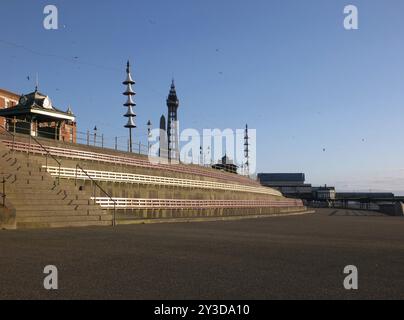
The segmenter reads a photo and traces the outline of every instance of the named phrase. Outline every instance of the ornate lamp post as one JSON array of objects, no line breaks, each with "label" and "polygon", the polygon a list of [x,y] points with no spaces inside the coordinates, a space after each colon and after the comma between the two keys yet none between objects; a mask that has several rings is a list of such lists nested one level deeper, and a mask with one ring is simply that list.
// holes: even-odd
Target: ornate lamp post
[{"label": "ornate lamp post", "polygon": [[94,128],[94,146],[96,146],[97,136],[97,132],[98,130],[96,125]]},{"label": "ornate lamp post", "polygon": [[127,102],[123,106],[127,107],[127,111],[124,117],[128,118],[128,122],[127,123],[124,127],[129,129],[129,152],[133,153],[132,152],[132,145],[133,147],[132,138],[132,129],[136,128],[135,122],[134,119],[136,116],[132,108],[136,106],[136,104],[133,99],[133,97],[137,94],[133,91],[132,87],[135,83],[135,82],[132,78],[130,71],[130,64],[128,60],[126,71],[127,75],[126,80],[122,83],[127,86],[127,88],[123,95],[127,96]]}]

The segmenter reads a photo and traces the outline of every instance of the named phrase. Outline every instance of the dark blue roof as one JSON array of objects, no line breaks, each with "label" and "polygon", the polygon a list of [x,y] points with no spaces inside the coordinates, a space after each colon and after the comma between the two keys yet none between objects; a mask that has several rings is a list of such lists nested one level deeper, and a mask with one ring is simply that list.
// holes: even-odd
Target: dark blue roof
[{"label": "dark blue roof", "polygon": [[303,173],[259,173],[257,178],[261,181],[273,181],[280,182],[278,181],[288,182],[292,182],[296,181],[303,182],[305,181],[305,174]]}]

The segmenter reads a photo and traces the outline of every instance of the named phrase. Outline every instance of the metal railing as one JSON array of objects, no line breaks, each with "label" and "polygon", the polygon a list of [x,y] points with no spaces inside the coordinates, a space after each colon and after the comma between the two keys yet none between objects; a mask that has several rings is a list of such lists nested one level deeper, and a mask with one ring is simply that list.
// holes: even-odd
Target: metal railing
[{"label": "metal railing", "polygon": [[[48,163],[48,156],[52,157],[52,158],[58,165],[57,169],[57,173],[58,185],[60,185],[61,162],[40,142],[34,137],[30,135],[29,138],[29,142],[27,152],[29,157],[29,153],[36,151],[36,153],[41,153],[45,152],[46,158],[46,163],[45,168],[48,173]],[[98,187],[101,191],[101,192],[107,196],[113,201],[111,196],[94,180],[87,173],[79,164],[76,164],[76,173],[78,168],[84,173],[85,173],[92,182],[94,186]],[[4,129],[4,133],[5,132],[13,137],[12,148],[14,152],[16,144],[15,139],[15,134],[9,132],[7,128],[0,124],[0,127]],[[42,152],[38,152],[38,149],[32,146],[32,139],[36,142]],[[116,226],[116,219],[115,210],[114,208],[113,221],[113,226]],[[5,180],[3,184],[3,190],[5,187]],[[5,198],[3,198],[3,203],[5,206]],[[3,197],[5,197],[5,192],[3,192]],[[94,189],[94,197],[95,195],[95,187]],[[17,150],[20,151],[25,151],[27,150]],[[2,142],[6,142],[7,146],[7,140]],[[50,148],[52,147],[47,147]]]},{"label": "metal railing", "polygon": [[1,132],[1,133],[5,133],[10,136],[12,137],[11,151],[14,152],[15,139],[15,135],[13,133],[9,132],[9,131],[4,125],[0,124],[0,128],[4,129]]},{"label": "metal railing", "polygon": [[[245,177],[240,176],[233,174],[228,174],[207,169],[206,168],[180,164],[179,165],[159,164],[153,164],[147,159],[143,159],[134,157],[115,155],[104,153],[95,152],[75,149],[47,146],[47,149],[54,155],[60,157],[74,159],[86,160],[132,166],[141,167],[151,169],[155,169],[186,174],[203,176],[216,179],[225,180],[225,181],[242,183],[244,185],[261,186],[258,182]],[[14,144],[14,150],[24,152],[28,146],[26,143],[17,141]],[[40,148],[35,148],[31,146],[31,152],[40,152]],[[11,142],[4,140],[2,142],[11,147]]]},{"label": "metal railing", "polygon": [[[86,132],[79,131],[76,129],[69,133],[69,139],[64,139],[64,136],[60,136],[59,132],[53,128],[36,126],[35,133],[37,137],[51,140],[62,141],[68,143],[75,143],[88,146],[93,146],[101,148],[117,150],[127,152],[130,150],[129,139],[123,136],[119,137],[117,136],[113,137],[107,136],[100,132],[87,130]],[[8,130],[18,134],[31,135],[31,127],[33,123],[22,120],[17,119],[7,122]],[[140,141],[136,142],[134,141],[132,144],[133,153],[147,155],[149,152],[149,146]]]},{"label": "metal railing", "polygon": [[276,208],[289,207],[303,207],[303,202],[300,200],[288,199],[290,200],[199,200],[177,199],[150,199],[128,198],[114,198],[112,203],[110,198],[100,197],[95,197],[94,199],[101,207],[108,208],[112,207],[122,209],[197,209],[220,208],[257,208],[272,207]]},{"label": "metal railing", "polygon": [[96,196],[96,187],[105,195],[109,198],[106,198],[113,203],[113,210],[114,208],[113,215],[113,226],[116,226],[116,203],[114,199],[94,180],[87,172],[87,171],[82,168],[79,164],[76,164],[76,170],[75,168],[76,173],[75,178],[75,186],[77,186],[77,183],[78,169],[86,175],[91,182],[94,187],[92,188],[93,193],[93,197],[90,199],[94,200],[94,204],[97,204],[96,200],[95,202]]},{"label": "metal railing", "polygon": [[[31,151],[32,141],[33,139],[40,147],[45,153],[46,157],[46,170],[48,167],[48,156],[52,157],[53,160],[58,164],[59,170],[60,171],[61,166],[61,162],[52,154],[45,147],[45,146],[34,137],[30,135],[29,136],[29,143],[28,147],[25,151],[28,153],[28,159]],[[0,124],[0,127],[3,128],[4,132],[5,132],[13,137],[13,141],[11,149],[13,153],[14,152],[16,143],[15,140],[15,134],[10,132],[6,127]],[[58,176],[58,186],[60,183],[60,176]]]},{"label": "metal railing", "polygon": [[89,175],[93,180],[108,182],[140,184],[148,184],[170,186],[190,188],[194,188],[211,189],[247,192],[277,196],[281,196],[281,192],[265,187],[255,187],[246,185],[232,184],[210,181],[185,179],[158,176],[134,174],[130,173],[106,171],[92,170],[86,170],[86,174],[79,174],[75,168],[66,168],[48,167],[47,172],[54,176],[58,174],[62,178],[71,179],[69,178],[82,179],[88,179]]},{"label": "metal railing", "polygon": [[1,195],[2,199],[2,207],[5,208],[6,206],[6,180],[3,172],[2,174],[3,176],[1,181],[2,185],[2,191]]},{"label": "metal railing", "polygon": [[45,151],[46,157],[46,170],[48,167],[48,156],[52,157],[52,158],[58,165],[59,173],[57,178],[58,180],[58,185],[60,185],[60,173],[61,163],[54,155],[49,152],[45,146],[34,137],[33,138],[30,134],[28,153],[28,157],[29,156],[31,148],[31,139],[32,139]]}]

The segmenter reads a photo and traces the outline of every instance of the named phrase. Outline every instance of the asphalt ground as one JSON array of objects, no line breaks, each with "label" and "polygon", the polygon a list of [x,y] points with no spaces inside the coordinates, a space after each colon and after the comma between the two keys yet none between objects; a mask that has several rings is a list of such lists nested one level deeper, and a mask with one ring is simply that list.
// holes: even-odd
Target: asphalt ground
[{"label": "asphalt ground", "polygon": [[[112,227],[34,230],[0,231],[0,299],[201,299],[205,300],[242,299],[404,299],[404,218],[384,216],[376,213],[352,210],[319,209],[315,214],[217,222],[178,223],[135,225]],[[346,265],[355,265],[358,270],[359,290],[346,290],[343,285],[344,277],[343,271]],[[46,265],[55,265],[58,271],[58,290],[49,291],[44,289],[43,282],[46,276],[43,272]]]}]

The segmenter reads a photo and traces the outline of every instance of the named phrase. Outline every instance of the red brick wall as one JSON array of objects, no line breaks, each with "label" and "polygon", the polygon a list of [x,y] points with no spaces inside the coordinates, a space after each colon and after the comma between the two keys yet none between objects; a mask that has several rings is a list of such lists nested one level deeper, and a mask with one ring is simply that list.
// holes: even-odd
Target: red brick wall
[{"label": "red brick wall", "polygon": [[[60,140],[68,142],[71,142],[76,143],[77,139],[77,127],[76,123],[70,123],[62,126],[60,130]],[[18,103],[19,96],[9,91],[0,89],[0,109],[2,109],[6,107],[6,98],[9,102],[9,107],[17,105]],[[0,124],[4,126],[5,124],[5,119],[2,117],[0,117]]]},{"label": "red brick wall", "polygon": [[[5,94],[2,94],[0,91],[0,109],[4,109],[6,106],[6,101],[8,101],[8,107],[15,106],[17,103],[16,96],[9,95]],[[0,124],[4,126],[5,126],[6,122],[5,118],[1,117],[0,118]]]},{"label": "red brick wall", "polygon": [[76,123],[73,123],[69,124],[65,124],[61,129],[61,140],[67,142],[71,142],[76,143],[77,139],[76,135],[77,133],[77,128]]}]

